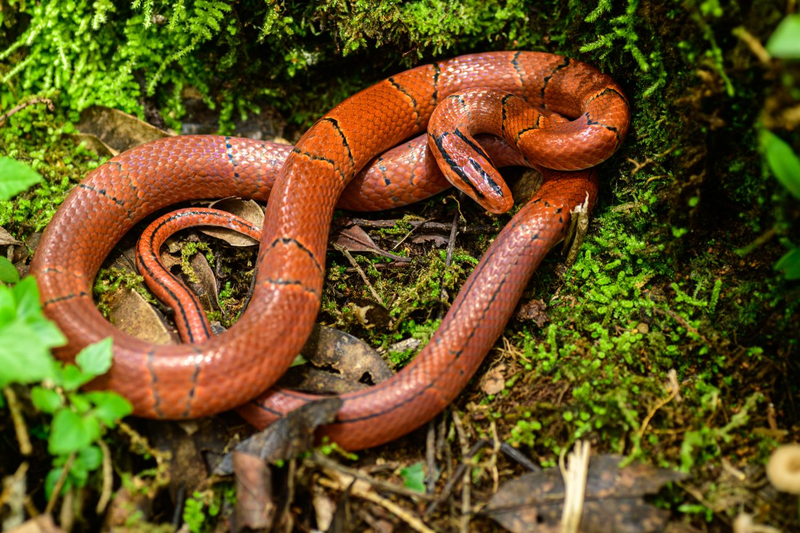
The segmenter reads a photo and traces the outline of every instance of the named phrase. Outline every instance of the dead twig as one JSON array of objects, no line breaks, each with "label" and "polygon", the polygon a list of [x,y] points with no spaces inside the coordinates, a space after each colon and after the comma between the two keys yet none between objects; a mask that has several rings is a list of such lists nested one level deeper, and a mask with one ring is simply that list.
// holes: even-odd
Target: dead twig
[{"label": "dead twig", "polygon": [[[408,261],[400,262],[395,261],[391,263],[379,263],[373,264],[373,268],[379,271],[385,270],[402,269],[408,268],[412,266],[412,263]],[[357,269],[352,267],[348,267],[345,269],[345,273],[352,273],[357,272]]]},{"label": "dead twig", "polygon": [[97,443],[103,453],[102,464],[102,471],[103,479],[101,495],[96,507],[96,513],[101,516],[110,500],[113,488],[113,468],[110,451],[105,442],[100,438]]},{"label": "dead twig", "polygon": [[49,111],[54,113],[55,109],[53,102],[49,98],[37,97],[22,103],[16,106],[3,115],[0,115],[0,126],[3,126],[7,119],[22,110],[30,106],[42,103],[46,104]]},{"label": "dead twig", "polygon": [[627,158],[627,161],[633,164],[634,168],[631,173],[631,176],[635,176],[638,172],[647,166],[656,162],[660,159],[671,153],[673,151],[679,146],[675,145],[665,151],[661,153],[657,154],[652,157],[648,157],[641,163],[631,158]]},{"label": "dead twig", "polygon": [[[360,238],[357,236],[350,234],[341,234],[345,238],[369,249],[373,253],[383,256],[398,262],[411,262],[411,258],[397,255],[386,251],[378,247],[373,243]],[[338,244],[333,243],[334,247]]]},{"label": "dead twig", "polygon": [[495,420],[491,420],[490,426],[493,442],[492,451],[492,455],[490,459],[490,467],[493,483],[492,493],[496,493],[499,487],[499,472],[497,466],[497,457],[502,445],[498,437]]},{"label": "dead twig", "polygon": [[368,288],[374,299],[383,306],[384,304],[381,298],[371,284],[362,268],[358,264],[348,250],[339,244],[333,243],[333,247],[338,251],[342,253],[356,270],[357,271]]},{"label": "dead twig", "polygon": [[542,471],[542,468],[534,463],[530,459],[508,443],[504,442],[500,445],[500,449],[505,455],[514,460],[527,469],[533,472],[538,472]]},{"label": "dead twig", "polygon": [[436,420],[434,419],[429,422],[426,437],[426,462],[427,468],[425,481],[427,494],[432,494],[436,483],[436,476],[434,475],[436,470]]},{"label": "dead twig", "polygon": [[750,50],[763,65],[769,67],[772,59],[769,53],[759,40],[750,33],[742,26],[732,29],[733,36],[734,35],[747,45]]},{"label": "dead twig", "polygon": [[702,493],[698,489],[686,484],[679,482],[675,482],[675,484],[698,501],[703,506],[711,510],[716,517],[730,528],[732,524],[729,518],[723,513],[717,510],[709,501],[705,499]]},{"label": "dead twig", "polygon": [[[449,268],[452,262],[452,258],[454,253],[455,244],[458,233],[458,221],[461,214],[459,209],[457,209],[452,222],[450,232],[446,254],[446,260],[445,267]],[[446,302],[448,298],[448,293],[446,288],[442,287],[440,298],[440,302]],[[444,311],[440,311],[440,319],[443,312]],[[460,196],[463,196],[463,193],[459,193]]]},{"label": "dead twig", "polygon": [[60,509],[59,518],[59,524],[63,531],[71,532],[75,521],[75,513],[76,487],[73,486],[68,489],[64,495],[63,501]]},{"label": "dead twig", "polygon": [[[468,533],[471,514],[471,472],[467,468],[463,475],[460,529],[461,533]],[[452,414],[459,440],[461,448],[462,456],[466,457],[470,453],[467,437],[460,417],[455,410]]]},{"label": "dead twig", "polygon": [[486,440],[480,438],[469,450],[467,454],[462,456],[462,461],[454,471],[452,475],[448,480],[441,494],[428,507],[425,512],[426,517],[430,516],[438,507],[438,505],[446,501],[450,496],[456,484],[464,475],[470,465],[467,461],[489,444]]},{"label": "dead twig", "polygon": [[62,469],[59,477],[56,483],[50,498],[45,509],[44,514],[51,514],[54,508],[63,487],[65,483],[70,469],[75,460],[76,455],[73,451],[68,457],[67,460]]},{"label": "dead twig", "polygon": [[679,386],[677,380],[677,374],[674,368],[669,371],[669,380],[667,386],[669,393],[668,397],[659,400],[643,421],[642,426],[639,432],[639,439],[641,440],[651,420],[658,410],[673,400],[677,395],[679,391]]},{"label": "dead twig", "polygon": [[15,393],[11,387],[4,387],[3,392],[8,404],[19,446],[19,451],[24,456],[29,456],[32,452],[32,447],[24,418],[21,411],[21,407]]},{"label": "dead twig", "polygon": [[411,236],[414,231],[418,229],[423,227],[428,220],[424,220],[421,224],[416,225],[412,225],[411,229],[392,247],[392,250],[396,250],[401,244]]},{"label": "dead twig", "polygon": [[352,486],[350,492],[353,496],[361,498],[381,506],[398,518],[405,522],[411,528],[421,533],[435,533],[421,519],[397,504],[389,500],[382,497],[369,487],[365,487],[363,481],[360,482],[351,476],[333,471],[333,478],[320,477],[317,482],[324,487],[339,491],[346,491],[351,484]]},{"label": "dead twig", "polygon": [[658,307],[654,307],[655,311],[669,316],[672,318],[688,331],[696,335],[706,344],[711,347],[717,348],[716,343],[713,343],[696,328],[692,326],[682,317],[670,309],[662,309]]},{"label": "dead twig", "polygon": [[561,528],[561,533],[578,533],[583,509],[590,454],[590,444],[578,440],[569,456],[569,467],[565,466],[566,449],[561,452],[559,459],[559,467],[564,481],[565,493],[562,513]]},{"label": "dead twig", "polygon": [[[360,226],[366,229],[382,229],[393,228],[399,221],[399,219],[376,220],[360,219],[351,219],[351,222]],[[497,232],[497,228],[490,225],[467,225],[465,224],[458,227],[458,233],[473,235],[492,234]],[[453,224],[449,223],[416,220],[407,222],[415,228],[424,226],[425,229],[443,232],[450,232]]]},{"label": "dead twig", "polygon": [[315,451],[310,460],[317,465],[363,481],[378,489],[409,497],[420,500],[431,501],[436,501],[438,498],[432,495],[421,493],[393,483],[374,478],[359,470],[342,465],[336,462],[324,455]]},{"label": "dead twig", "polygon": [[280,521],[278,525],[285,531],[294,531],[294,515],[289,512],[291,506],[294,500],[296,490],[295,485],[297,474],[298,466],[296,458],[289,461],[288,466],[286,496],[282,507],[278,512],[278,517]]}]

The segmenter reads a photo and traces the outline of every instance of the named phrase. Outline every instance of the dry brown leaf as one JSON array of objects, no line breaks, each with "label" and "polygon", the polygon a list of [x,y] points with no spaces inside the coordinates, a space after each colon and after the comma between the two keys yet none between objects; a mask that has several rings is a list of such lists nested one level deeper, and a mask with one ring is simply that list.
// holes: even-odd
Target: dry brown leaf
[{"label": "dry brown leaf", "polygon": [[437,247],[445,247],[449,242],[449,238],[445,236],[436,234],[428,234],[426,235],[420,235],[412,238],[411,242],[415,244],[423,244],[430,243]]},{"label": "dry brown leaf", "polygon": [[16,239],[6,230],[0,226],[0,246],[15,245],[19,245],[23,243]]},{"label": "dry brown leaf", "polygon": [[316,324],[309,339],[300,353],[310,364],[294,367],[282,378],[280,385],[308,392],[323,393],[340,393],[360,390],[388,379],[393,373],[381,356],[368,345],[356,337],[326,326]]},{"label": "dry brown leaf", "polygon": [[103,157],[113,157],[119,154],[119,151],[106,144],[95,135],[84,133],[75,133],[71,134],[65,134],[77,145],[84,144],[85,147]]},{"label": "dry brown leaf", "polygon": [[204,310],[220,310],[217,286],[216,277],[205,256],[201,253],[197,253],[191,259],[190,264],[195,275],[198,281],[195,283],[186,279],[188,287],[197,295]]},{"label": "dry brown leaf", "polygon": [[[293,458],[302,453],[311,449],[314,443],[314,433],[317,427],[333,422],[342,404],[342,400],[337,397],[330,397],[308,403],[282,417],[262,431],[251,436],[237,445],[235,451],[249,454],[258,457],[263,461],[272,462]],[[233,463],[232,454],[227,454],[213,472],[218,475],[229,475],[233,473]]]},{"label": "dry brown leaf", "polygon": [[[209,207],[231,213],[248,221],[259,228],[263,225],[264,217],[264,213],[261,207],[255,202],[251,200],[244,200],[236,198],[228,198],[210,204]],[[204,227],[199,230],[205,234],[222,240],[234,247],[244,247],[257,246],[259,242],[247,236],[226,228]]]},{"label": "dry brown leaf", "polygon": [[347,225],[332,234],[329,240],[330,246],[338,245],[350,252],[363,252],[374,253],[397,261],[406,262],[410,261],[410,258],[397,255],[386,251],[379,247],[365,231],[359,225]]},{"label": "dry brown leaf", "polygon": [[119,291],[109,299],[109,318],[119,329],[138,339],[145,341],[163,345],[180,343],[179,338],[166,327],[164,316],[152,306],[138,293],[131,289]]},{"label": "dry brown leaf", "polygon": [[[670,513],[646,503],[643,496],[658,492],[666,483],[683,479],[686,474],[639,464],[618,468],[623,456],[603,455],[590,458],[582,517],[579,531],[586,533],[604,533],[610,531],[622,533],[643,533],[660,531],[665,527]],[[527,474],[503,483],[481,512],[513,532],[559,533],[564,497],[564,484],[560,469],[553,468],[539,472]]]},{"label": "dry brown leaf", "polygon": [[546,303],[539,299],[531,299],[531,300],[520,306],[515,314],[515,319],[522,321],[534,321],[540,329],[550,320],[548,314],[545,312],[547,308]]},{"label": "dry brown leaf", "polygon": [[368,234],[358,225],[353,225],[341,229],[331,236],[331,240],[335,243],[341,246],[351,252],[373,252],[380,249]]},{"label": "dry brown leaf", "polygon": [[486,373],[481,381],[480,389],[487,395],[492,395],[497,394],[505,388],[505,380],[503,373],[506,369],[506,365],[500,364],[493,368],[487,373]]},{"label": "dry brown leaf", "polygon": [[95,105],[84,110],[81,114],[81,121],[75,126],[80,133],[95,136],[108,150],[120,153],[143,143],[172,135],[168,132],[161,130],[141,120],[134,116],[115,109],[108,108],[103,106]]},{"label": "dry brown leaf", "polygon": [[269,530],[275,517],[276,505],[273,500],[272,487],[272,473],[269,466],[260,458],[246,453],[234,452],[232,460],[236,483],[236,507],[233,522],[232,531]]}]

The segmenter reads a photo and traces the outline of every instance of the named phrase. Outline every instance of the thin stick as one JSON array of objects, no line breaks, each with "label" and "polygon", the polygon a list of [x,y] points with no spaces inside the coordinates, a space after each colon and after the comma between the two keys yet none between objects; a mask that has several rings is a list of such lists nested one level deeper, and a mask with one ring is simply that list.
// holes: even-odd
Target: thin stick
[{"label": "thin stick", "polygon": [[[351,222],[367,229],[380,229],[393,228],[400,219],[374,220],[362,219],[358,218],[356,219],[351,219]],[[492,234],[497,232],[497,228],[489,225],[465,225],[458,226],[458,233],[474,235]],[[438,222],[413,220],[408,223],[413,227],[420,227],[424,225],[425,229],[446,232],[450,232],[453,224]]]},{"label": "thin stick", "polygon": [[[467,468],[463,475],[460,529],[461,533],[468,533],[471,514],[471,472]],[[470,453],[467,437],[460,417],[456,411],[453,411],[452,415],[458,436],[461,448],[462,456],[466,457]]]},{"label": "thin stick", "polygon": [[415,491],[399,485],[378,479],[372,477],[359,470],[342,465],[336,462],[324,455],[315,451],[311,458],[312,461],[318,465],[358,479],[368,483],[378,489],[425,501],[437,501],[435,496]]},{"label": "thin stick", "polygon": [[436,472],[436,420],[434,419],[429,422],[426,437],[426,463],[427,467],[426,478],[426,490],[428,494],[432,494],[435,487],[436,481],[435,470]]},{"label": "thin stick", "polygon": [[[400,506],[389,500],[383,498],[371,489],[368,490],[356,483],[353,485],[350,493],[354,496],[358,497],[379,505],[405,522],[413,529],[421,533],[434,533],[434,531],[418,518]],[[340,491],[345,490],[353,481],[352,477],[341,474],[337,474],[344,479],[336,480],[321,477],[317,480],[321,486]]]},{"label": "thin stick", "polygon": [[[460,211],[457,209],[452,222],[447,249],[445,267],[449,268],[452,262],[456,240],[458,233],[458,222],[460,215]],[[440,301],[445,302],[448,298],[448,292],[446,288],[442,287]],[[443,313],[440,311],[440,318]]]},{"label": "thin stick", "polygon": [[657,411],[670,402],[676,397],[679,391],[679,387],[677,381],[677,375],[675,369],[670,369],[669,374],[670,378],[668,382],[669,396],[660,400],[659,400],[643,421],[642,426],[639,432],[639,439],[641,440],[652,418],[653,418]]},{"label": "thin stick", "polygon": [[501,443],[498,437],[495,420],[491,420],[490,427],[492,435],[492,455],[490,461],[490,467],[493,483],[492,493],[496,493],[499,487],[499,474],[497,466],[497,460],[501,446]]},{"label": "thin stick", "polygon": [[415,226],[413,224],[409,231],[392,247],[392,250],[396,250],[404,241],[408,239],[415,230],[423,227],[428,220],[426,220],[419,224]]},{"label": "thin stick", "polygon": [[543,471],[541,467],[537,465],[530,459],[524,455],[517,449],[505,442],[501,444],[500,450],[507,456],[514,460],[527,469],[533,472],[538,472]]},{"label": "thin stick", "polygon": [[51,514],[60,494],[61,491],[65,483],[70,469],[75,459],[76,455],[73,451],[69,456],[63,468],[48,502],[44,514]]},{"label": "thin stick", "polygon": [[103,513],[110,500],[113,487],[113,468],[110,451],[107,445],[102,439],[98,439],[97,443],[103,453],[102,464],[102,469],[103,479],[101,495],[96,507],[96,513],[99,515]]},{"label": "thin stick", "polygon": [[472,447],[467,454],[462,456],[462,461],[455,470],[453,474],[449,479],[439,497],[429,505],[425,512],[425,517],[429,516],[435,511],[439,504],[447,500],[452,492],[458,480],[462,478],[469,465],[466,461],[476,454],[489,443],[485,440],[480,438]]},{"label": "thin stick", "polygon": [[32,447],[24,418],[22,414],[20,405],[18,401],[15,393],[11,387],[4,387],[3,392],[8,404],[19,445],[20,453],[25,456],[32,454]]},{"label": "thin stick", "polygon": [[75,511],[76,487],[72,486],[66,490],[59,513],[59,525],[63,531],[71,532],[75,519]]},{"label": "thin stick", "polygon": [[562,451],[559,460],[559,466],[564,480],[565,490],[564,504],[562,512],[561,533],[577,533],[579,529],[584,501],[590,453],[590,444],[579,440],[570,454],[569,461],[569,469],[565,468],[564,458],[567,450]]},{"label": "thin stick", "polygon": [[348,234],[343,236],[345,238],[370,249],[370,251],[377,254],[399,262],[411,262],[412,258],[393,254],[375,246],[373,242],[366,241],[355,236]]},{"label": "thin stick", "polygon": [[742,26],[732,29],[732,33],[747,45],[751,51],[764,66],[770,66],[772,57],[760,41]]},{"label": "thin stick", "polygon": [[55,110],[53,103],[50,99],[42,97],[34,98],[26,102],[24,102],[16,106],[3,115],[0,115],[0,127],[4,124],[6,120],[18,112],[27,107],[38,104],[43,103],[47,104],[48,110],[52,112]]},{"label": "thin stick", "polygon": [[344,255],[360,275],[375,300],[384,306],[384,304],[381,298],[377,293],[371,284],[362,268],[358,264],[348,250],[339,244],[333,243],[333,247]]}]

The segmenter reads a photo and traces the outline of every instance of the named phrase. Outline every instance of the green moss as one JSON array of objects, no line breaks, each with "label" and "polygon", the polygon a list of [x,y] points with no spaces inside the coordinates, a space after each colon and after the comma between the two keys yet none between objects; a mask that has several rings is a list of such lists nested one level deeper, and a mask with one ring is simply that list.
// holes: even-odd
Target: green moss
[{"label": "green moss", "polygon": [[213,267],[215,261],[215,257],[208,243],[200,241],[197,242],[189,241],[184,243],[181,249],[181,269],[183,273],[191,283],[199,283],[199,280],[191,264],[191,259],[198,253],[203,252],[210,266]]},{"label": "green moss", "polygon": [[[296,135],[345,96],[409,65],[464,52],[498,49],[547,50],[587,61],[612,74],[624,88],[633,108],[632,130],[620,152],[601,168],[601,199],[575,266],[563,272],[554,256],[539,269],[525,299],[535,296],[547,303],[549,320],[543,327],[514,321],[506,331],[507,390],[479,402],[488,415],[465,420],[478,435],[490,435],[492,420],[501,436],[550,464],[576,438],[591,439],[595,448],[690,471],[694,487],[711,487],[722,458],[738,464],[763,462],[775,440],[752,431],[767,424],[759,415],[763,395],[775,406],[781,428],[797,439],[797,370],[789,355],[797,352],[799,289],[771,269],[779,257],[798,242],[797,202],[787,195],[764,166],[757,148],[758,129],[769,126],[798,152],[800,136],[780,123],[780,111],[796,105],[800,75],[792,62],[764,67],[729,29],[740,25],[763,43],[783,15],[783,2],[724,3],[715,0],[592,2],[546,0],[542,2],[322,1],[310,3],[139,0],[131,5],[75,0],[65,3],[15,4],[16,10],[0,10],[0,105],[4,110],[34,95],[51,97],[58,105],[55,115],[30,107],[11,118],[1,131],[3,153],[32,163],[48,179],[41,189],[0,207],[0,224],[18,235],[43,228],[67,190],[99,160],[63,138],[82,109],[95,102],[120,108],[177,129],[186,113],[182,94],[199,93],[206,106],[219,111],[219,130],[229,132],[243,115],[274,107],[291,125],[287,136]],[[351,301],[371,297],[357,274],[348,273],[339,255],[331,255],[321,309],[324,321],[359,334],[379,348],[412,336],[427,342],[447,307],[442,289],[452,298],[493,236],[460,237],[453,265],[446,267],[440,250],[413,258],[410,268],[376,269],[377,259],[366,256],[357,259],[388,309],[391,323],[383,330],[365,328]],[[440,199],[390,215],[401,220],[381,236],[399,240],[411,230],[410,221],[438,212]],[[680,492],[667,498],[664,505],[704,522],[715,515]],[[250,281],[235,267],[220,297],[234,306]],[[665,386],[669,369],[677,370],[681,398],[655,408],[668,397]],[[467,222],[501,227],[508,217],[488,218],[464,204]],[[400,367],[413,355],[410,351],[389,356]],[[53,39],[35,39],[46,25]],[[105,284],[124,283],[106,275]],[[705,489],[710,498],[720,489]]]},{"label": "green moss", "polygon": [[84,174],[98,166],[100,162],[98,156],[81,145],[77,146],[67,135],[75,130],[70,123],[60,123],[57,117],[50,116],[44,106],[31,106],[14,115],[1,130],[0,154],[28,163],[46,178],[39,186],[8,201],[0,201],[0,225],[20,237],[35,231],[41,231],[49,222],[56,210],[71,189]]},{"label": "green moss", "polygon": [[98,308],[104,316],[108,317],[109,313],[108,300],[118,291],[124,289],[129,289],[137,292],[148,302],[154,305],[157,303],[155,297],[144,287],[144,281],[142,277],[132,272],[115,268],[110,268],[106,269],[101,269],[96,278],[93,288],[93,295],[97,304]]}]

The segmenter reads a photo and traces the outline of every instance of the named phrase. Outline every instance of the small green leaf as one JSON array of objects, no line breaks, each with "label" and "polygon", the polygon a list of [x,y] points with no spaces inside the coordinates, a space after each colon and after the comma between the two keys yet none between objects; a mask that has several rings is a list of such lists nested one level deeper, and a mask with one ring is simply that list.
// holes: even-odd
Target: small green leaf
[{"label": "small green leaf", "polygon": [[40,294],[35,280],[32,276],[28,276],[13,287],[13,291],[17,305],[17,314],[19,318],[27,322],[31,320],[41,319],[43,315],[39,296]]},{"label": "small green leaf", "polygon": [[107,427],[113,428],[117,421],[132,413],[133,409],[131,403],[126,399],[120,395],[112,391],[92,391],[85,394],[96,406],[94,413]]},{"label": "small green leaf", "polygon": [[24,384],[41,381],[48,378],[55,378],[57,374],[56,364],[50,352],[50,347],[39,339],[34,329],[18,318],[0,328],[0,387],[13,383]]},{"label": "small green leaf", "polygon": [[31,391],[31,400],[36,408],[43,412],[50,413],[54,413],[57,409],[63,405],[63,401],[60,395],[56,391],[36,386]]},{"label": "small green leaf", "polygon": [[795,280],[800,279],[800,247],[791,250],[781,257],[775,265],[775,270],[782,271],[787,280]]},{"label": "small green leaf", "polygon": [[71,404],[78,414],[84,414],[88,412],[92,407],[92,406],[89,400],[85,395],[78,393],[72,393],[68,395],[68,397]]},{"label": "small green leaf", "polygon": [[773,57],[787,59],[796,59],[800,58],[800,14],[793,14],[785,17],[778,26],[769,39],[766,46],[767,50]]},{"label": "small green leaf", "polygon": [[34,321],[28,323],[28,326],[34,331],[37,336],[39,341],[50,348],[61,346],[67,343],[67,339],[54,323],[42,317],[41,319]]},{"label": "small green leaf", "polygon": [[68,409],[61,409],[53,418],[48,444],[49,453],[55,455],[63,455],[78,451],[89,445],[100,437],[101,430],[98,420],[92,416],[81,416]]},{"label": "small green leaf", "polygon": [[68,391],[74,391],[76,390],[86,383],[92,380],[94,376],[82,372],[76,365],[68,364],[63,369],[61,377],[61,385]]},{"label": "small green leaf", "polygon": [[26,164],[7,157],[0,157],[0,201],[7,200],[42,180],[42,176]]},{"label": "small green leaf", "polygon": [[113,355],[112,348],[112,337],[108,338],[86,347],[76,357],[76,362],[84,373],[89,374],[93,377],[105,374],[111,367]]},{"label": "small green leaf", "polygon": [[4,256],[0,256],[0,282],[9,283],[17,283],[20,278],[18,272],[11,261]]},{"label": "small green leaf", "polygon": [[80,464],[86,471],[94,471],[101,465],[103,456],[102,452],[98,446],[92,445],[80,450],[76,460],[77,464]]},{"label": "small green leaf", "polygon": [[72,483],[78,487],[84,486],[88,480],[89,472],[85,467],[79,460],[73,463],[69,473],[68,478]]},{"label": "small green leaf", "polygon": [[404,486],[410,489],[421,493],[425,492],[423,462],[418,462],[410,466],[401,470],[400,474],[404,481]]},{"label": "small green leaf", "polygon": [[769,166],[772,172],[775,176],[789,191],[794,197],[800,200],[800,160],[789,145],[780,138],[767,130],[762,130],[761,139],[766,159]]},{"label": "small green leaf", "polygon": [[[48,502],[61,474],[63,467],[58,467],[50,470],[45,480],[45,496]],[[66,481],[61,491],[62,495],[70,488],[73,486],[68,476]]]},{"label": "small green leaf", "polygon": [[1,327],[13,321],[16,317],[16,304],[13,292],[11,289],[3,285],[0,285],[0,327]]}]

